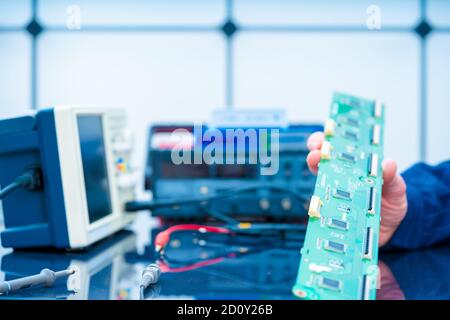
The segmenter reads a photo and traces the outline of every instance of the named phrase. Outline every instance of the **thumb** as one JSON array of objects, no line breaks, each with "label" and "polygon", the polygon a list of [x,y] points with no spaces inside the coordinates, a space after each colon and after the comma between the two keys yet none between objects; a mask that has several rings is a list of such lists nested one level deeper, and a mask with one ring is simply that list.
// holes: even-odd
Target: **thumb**
[{"label": "thumb", "polygon": [[383,160],[383,178],[384,182],[383,187],[383,196],[389,196],[390,198],[394,197],[403,198],[406,192],[406,185],[403,179],[397,172],[397,164],[394,160],[390,159]]},{"label": "thumb", "polygon": [[397,172],[397,165],[395,161],[391,159],[385,159],[382,165],[383,169],[383,173],[384,187],[390,186],[389,185],[393,182]]}]

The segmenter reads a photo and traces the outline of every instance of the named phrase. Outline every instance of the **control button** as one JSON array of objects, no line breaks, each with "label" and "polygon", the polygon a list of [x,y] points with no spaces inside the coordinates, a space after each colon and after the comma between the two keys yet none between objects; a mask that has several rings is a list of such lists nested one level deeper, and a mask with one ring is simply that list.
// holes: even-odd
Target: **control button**
[{"label": "control button", "polygon": [[270,203],[268,199],[264,198],[262,198],[261,200],[260,198],[259,205],[262,210],[268,210],[270,207]]},{"label": "control button", "polygon": [[292,202],[291,202],[290,198],[283,198],[281,201],[281,206],[283,210],[287,211],[291,210],[292,206]]},{"label": "control button", "polygon": [[123,158],[122,157],[118,157],[116,161],[116,169],[121,173],[125,173],[127,170],[127,165]]},{"label": "control button", "polygon": [[201,186],[199,190],[200,194],[205,195],[207,195],[209,192],[209,188],[206,186]]}]

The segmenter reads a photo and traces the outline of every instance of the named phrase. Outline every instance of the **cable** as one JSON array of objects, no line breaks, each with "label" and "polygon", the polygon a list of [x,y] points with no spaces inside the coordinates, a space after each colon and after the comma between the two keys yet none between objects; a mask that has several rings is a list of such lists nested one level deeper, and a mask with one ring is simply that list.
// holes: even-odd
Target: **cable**
[{"label": "cable", "polygon": [[9,194],[18,189],[22,187],[20,183],[16,181],[14,181],[8,185],[0,191],[0,199],[2,199],[8,195]]},{"label": "cable", "polygon": [[155,251],[161,254],[163,254],[165,247],[169,243],[171,235],[175,232],[182,231],[196,231],[202,233],[213,233],[233,235],[244,235],[258,237],[278,235],[281,238],[285,238],[288,232],[297,232],[303,235],[306,230],[306,226],[302,225],[282,224],[256,224],[245,222],[241,222],[236,224],[231,224],[220,227],[202,225],[192,224],[185,224],[172,226],[161,232],[155,237]]},{"label": "cable", "polygon": [[75,270],[69,269],[55,272],[51,270],[47,269],[43,269],[39,274],[17,279],[12,280],[8,281],[0,282],[0,294],[4,294],[22,289],[28,288],[33,286],[42,285],[48,287],[52,286],[57,279],[62,277],[66,277],[75,273]]},{"label": "cable", "polygon": [[161,286],[158,284],[153,284],[146,288],[141,287],[140,290],[140,300],[149,300],[158,298],[160,294],[161,290]]},{"label": "cable", "polygon": [[179,259],[175,258],[172,253],[164,251],[160,253],[158,262],[163,273],[170,272],[178,272],[187,271],[214,264],[221,262],[227,258],[236,258],[242,256],[266,251],[267,248],[291,251],[293,250],[297,251],[301,246],[304,240],[304,237],[293,239],[277,239],[271,238],[261,242],[257,241],[242,243],[244,242],[220,241],[216,241],[208,239],[202,240],[202,244],[197,243],[197,245],[208,250],[208,254],[207,257],[197,256],[190,256]]},{"label": "cable", "polygon": [[201,210],[206,214],[216,219],[224,222],[228,224],[235,224],[235,225],[239,224],[239,221],[225,214],[215,211],[213,211],[213,210],[209,208],[208,209],[206,204],[201,204],[200,207]]},{"label": "cable", "polygon": [[[302,225],[278,224],[257,224],[241,223],[237,225],[228,226],[231,229],[198,225],[179,225],[168,228],[156,236],[155,241],[155,248],[159,255],[158,265],[160,266],[162,273],[177,273],[200,269],[209,266],[220,263],[226,259],[230,259],[245,255],[254,254],[267,250],[267,246],[273,247],[286,250],[298,250],[298,247],[304,240],[306,226]],[[174,231],[194,230],[206,234],[207,232],[227,234],[240,240],[243,236],[248,239],[252,239],[251,242],[239,242],[233,243],[229,241],[212,241],[206,238],[197,243],[203,247],[215,248],[214,255],[208,254],[208,258],[201,257],[180,260],[171,258],[165,250],[166,246],[169,242]],[[296,231],[297,236],[296,239],[288,239],[285,233]],[[295,242],[296,246],[291,248],[286,247],[286,244]],[[261,231],[248,233],[249,230],[254,231],[261,226]],[[218,252],[215,249],[221,249],[225,249]],[[270,232],[265,231],[261,232],[262,228]]]},{"label": "cable", "polygon": [[149,286],[155,284],[159,281],[159,278],[161,273],[161,269],[159,265],[155,263],[153,263],[148,265],[143,269],[142,276],[140,283],[140,299],[144,301],[144,297],[145,289]]},{"label": "cable", "polygon": [[154,263],[147,265],[144,269],[142,275],[140,286],[146,288],[151,284],[156,284],[159,280],[161,270],[159,265],[155,263]]},{"label": "cable", "polygon": [[242,222],[237,225],[232,225],[227,227],[233,232],[236,233],[254,234],[261,235],[270,235],[289,232],[299,232],[303,233],[306,232],[306,225],[288,224],[263,223],[254,223]]},{"label": "cable", "polygon": [[[257,242],[250,244],[232,244],[229,242],[220,242],[224,251],[214,251],[215,254],[211,255],[211,251],[206,258],[200,256],[196,258],[178,260],[168,256],[166,252],[160,254],[160,259],[158,262],[162,273],[177,273],[200,269],[220,263],[227,259],[232,259],[244,256],[257,254],[266,251],[268,247],[291,251],[293,250],[297,251],[304,239],[295,239],[295,247],[288,246],[292,241],[285,242],[287,241],[284,239],[269,239],[263,243]],[[211,240],[205,240],[201,247],[211,247]],[[219,248],[214,245],[214,249]]]},{"label": "cable", "polygon": [[200,207],[202,211],[208,215],[226,223],[225,227],[234,233],[241,234],[266,235],[270,235],[284,233],[291,231],[299,232],[303,233],[306,232],[306,225],[300,224],[267,223],[262,223],[242,222],[219,212],[214,211],[207,207],[207,205],[201,205]]},{"label": "cable", "polygon": [[159,233],[155,238],[155,252],[161,252],[169,241],[170,236],[173,232],[180,231],[197,231],[203,233],[209,232],[227,234],[231,233],[230,229],[220,227],[216,227],[200,225],[192,224],[186,224],[180,225],[173,226]]},{"label": "cable", "polygon": [[151,210],[158,207],[167,207],[181,205],[204,203],[211,201],[223,199],[235,196],[242,193],[261,190],[267,190],[276,192],[289,194],[295,198],[302,202],[308,199],[305,197],[287,188],[268,184],[269,185],[261,185],[238,187],[226,190],[214,195],[195,197],[183,199],[161,199],[150,201],[135,201],[127,202],[125,207],[126,211]]},{"label": "cable", "polygon": [[42,188],[42,175],[39,169],[29,169],[0,191],[0,199],[2,199],[11,193],[21,188],[29,190],[34,190]]},{"label": "cable", "polygon": [[140,300],[144,300],[145,298],[145,294],[144,296],[145,291],[145,287],[141,285],[140,288]]},{"label": "cable", "polygon": [[160,260],[161,271],[165,273],[176,273],[190,271],[207,266],[210,266],[221,262],[226,258],[224,257],[219,257],[215,258],[211,258],[206,260],[198,261],[195,262],[190,264],[185,264],[181,266],[178,266],[174,267],[170,265],[168,259]]}]

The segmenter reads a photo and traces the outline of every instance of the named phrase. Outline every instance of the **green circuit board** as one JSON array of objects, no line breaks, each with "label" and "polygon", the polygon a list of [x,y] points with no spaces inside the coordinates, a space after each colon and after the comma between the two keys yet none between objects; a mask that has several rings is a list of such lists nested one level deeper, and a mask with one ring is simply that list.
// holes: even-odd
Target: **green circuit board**
[{"label": "green circuit board", "polygon": [[305,299],[338,299],[375,300],[377,281],[378,240],[380,224],[380,211],[383,179],[382,175],[384,116],[384,105],[376,101],[363,99],[335,92],[330,109],[330,117],[326,122],[324,131],[325,137],[321,150],[321,156],[314,194],[310,201],[308,225],[304,245],[301,251],[301,261],[296,282],[292,290],[295,296]]}]

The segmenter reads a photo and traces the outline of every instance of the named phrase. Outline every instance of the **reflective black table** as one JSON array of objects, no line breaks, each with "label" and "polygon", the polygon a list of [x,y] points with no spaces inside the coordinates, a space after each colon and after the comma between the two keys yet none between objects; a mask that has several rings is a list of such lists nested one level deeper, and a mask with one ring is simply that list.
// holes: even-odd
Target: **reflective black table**
[{"label": "reflective black table", "polygon": [[[146,289],[144,299],[292,299],[291,288],[297,275],[301,243],[295,236],[286,240],[251,237],[236,237],[232,238],[222,235],[207,235],[188,231],[176,233],[172,236],[165,252],[165,259],[160,261],[163,272],[159,283]],[[160,230],[156,222],[144,214],[140,214],[130,230],[120,232],[83,251],[64,252],[46,251],[13,251],[0,248],[0,280],[8,280],[37,273],[44,268],[58,270],[70,267],[77,270],[76,274],[67,279],[57,281],[56,285],[50,288],[29,288],[13,294],[0,296],[0,299],[140,299],[139,282],[143,268],[148,264],[156,261],[160,256],[155,254],[152,239]],[[417,251],[399,252],[380,252],[380,288],[377,292],[377,299],[450,299],[450,245]]]}]

